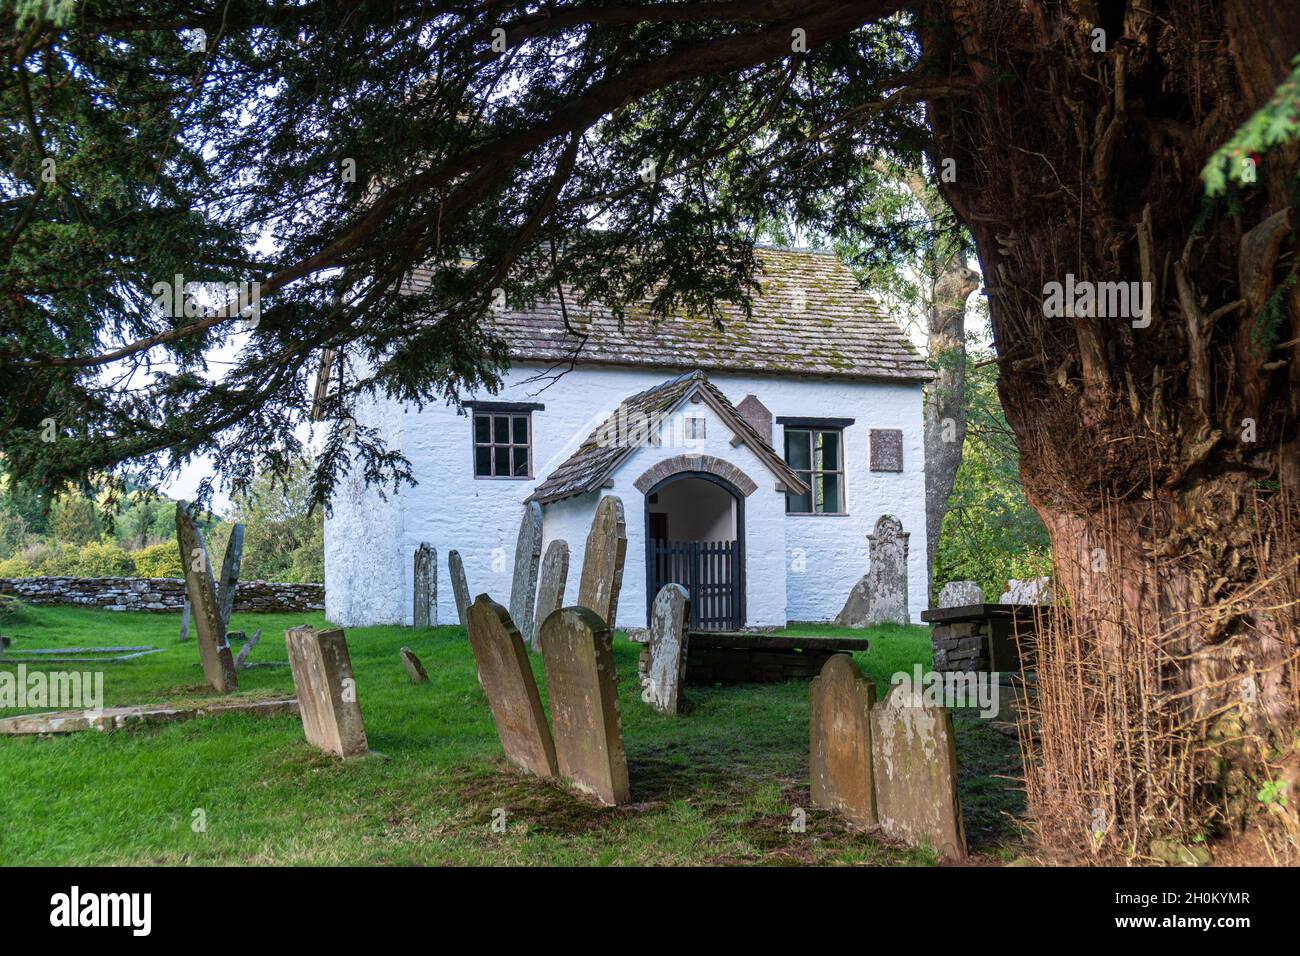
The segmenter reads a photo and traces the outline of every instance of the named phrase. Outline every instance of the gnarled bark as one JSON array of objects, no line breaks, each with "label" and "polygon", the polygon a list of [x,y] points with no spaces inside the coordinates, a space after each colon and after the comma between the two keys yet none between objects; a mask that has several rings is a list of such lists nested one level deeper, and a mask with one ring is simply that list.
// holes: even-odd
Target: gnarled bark
[{"label": "gnarled bark", "polygon": [[[1258,806],[1254,791],[1276,771],[1270,750],[1291,747],[1300,722],[1296,670],[1297,531],[1300,296],[1278,288],[1296,268],[1292,204],[1298,153],[1293,145],[1260,157],[1258,184],[1207,208],[1198,174],[1209,155],[1273,94],[1300,48],[1300,9],[1261,0],[1086,4],[1049,0],[951,0],[929,6],[925,53],[939,68],[986,81],[973,96],[928,103],[940,154],[957,159],[957,181],[941,188],[975,238],[989,296],[1002,402],[1019,444],[1025,491],[1046,525],[1069,608],[1041,646],[1039,710],[1043,733],[1031,789],[1040,809],[1069,804],[1067,832],[1132,852],[1161,831],[1192,832],[1241,819]],[[1152,292],[1150,316],[1045,315],[1045,285],[1078,282],[1146,282]],[[1277,335],[1263,331],[1261,307],[1271,300],[1286,311]],[[1096,51],[1097,29],[1105,30],[1105,51]]]}]

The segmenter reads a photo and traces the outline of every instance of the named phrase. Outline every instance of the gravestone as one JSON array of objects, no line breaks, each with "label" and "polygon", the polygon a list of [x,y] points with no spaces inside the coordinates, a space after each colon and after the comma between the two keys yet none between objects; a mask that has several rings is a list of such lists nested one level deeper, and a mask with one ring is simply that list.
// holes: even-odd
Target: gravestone
[{"label": "gravestone", "polygon": [[681,693],[686,671],[686,634],[690,603],[687,590],[681,584],[669,583],[661,588],[653,603],[647,646],[649,660],[644,674],[642,699],[660,713],[677,714],[682,712],[684,701]]},{"label": "gravestone", "polygon": [[541,554],[542,530],[542,515],[540,503],[532,501],[526,503],[514,554],[514,569],[509,609],[511,618],[519,629],[526,644],[532,644],[534,624],[533,618],[535,606],[538,572]]},{"label": "gravestone", "polygon": [[1008,590],[1000,596],[999,603],[1006,604],[1049,605],[1053,603],[1053,594],[1048,576],[1043,576],[1039,578],[1026,580],[1008,579]]},{"label": "gravestone", "polygon": [[257,628],[253,633],[246,641],[234,659],[235,669],[246,669],[252,666],[247,662],[253,648],[260,642],[261,632],[261,628]]},{"label": "gravestone", "polygon": [[534,621],[535,625],[531,646],[534,651],[540,651],[539,631],[541,623],[549,614],[563,606],[569,563],[569,548],[567,542],[557,539],[548,545],[542,560]]},{"label": "gravestone", "polygon": [[448,565],[452,588],[460,625],[467,628],[468,624],[467,612],[471,602],[470,594],[461,557],[457,550],[449,550],[448,555]]},{"label": "gravestone", "polygon": [[871,733],[877,816],[883,833],[913,845],[926,843],[949,859],[962,859],[966,853],[963,819],[956,788],[957,769],[952,718],[946,707],[924,704],[921,687],[906,682],[896,685],[881,703],[872,708]]},{"label": "gravestone", "polygon": [[191,609],[188,596],[186,596],[183,607],[182,620],[179,635],[179,641],[184,642],[188,640],[189,634],[191,614]]},{"label": "gravestone", "polygon": [[416,684],[427,682],[428,678],[427,672],[419,658],[407,647],[401,647],[399,654],[411,683]]},{"label": "gravestone", "polygon": [[871,605],[866,618],[868,626],[880,623],[909,624],[907,567],[909,534],[903,531],[901,523],[891,515],[881,515],[875,526],[875,533],[869,536],[871,596]]},{"label": "gravestone", "polygon": [[577,605],[594,610],[613,632],[616,626],[616,614],[627,547],[626,527],[622,500],[615,496],[605,496],[598,504],[586,542]]},{"label": "gravestone", "polygon": [[545,779],[556,775],[556,751],[522,637],[505,608],[495,603],[485,594],[480,594],[467,611],[467,629],[481,684],[487,696],[500,742],[508,759],[523,770]]},{"label": "gravestone", "polygon": [[854,585],[842,609],[834,620],[836,627],[862,628],[867,626],[867,620],[871,606],[871,582],[869,573],[858,580]]},{"label": "gravestone", "polygon": [[344,632],[341,628],[323,631],[304,625],[285,630],[285,642],[306,739],[322,751],[346,759],[368,754],[368,743],[358,699]]},{"label": "gravestone", "polygon": [[177,501],[176,520],[178,544],[185,577],[186,592],[192,611],[202,667],[207,683],[219,693],[229,693],[238,688],[234,662],[226,637],[226,628],[220,614],[209,561],[201,533],[190,514],[186,501]]},{"label": "gravestone", "polygon": [[975,581],[951,581],[941,589],[938,602],[939,608],[958,607],[983,604],[983,591]]},{"label": "gravestone", "polygon": [[810,694],[810,774],[812,803],[816,806],[839,812],[854,822],[873,827],[878,823],[873,772],[871,710],[875,703],[875,685],[863,676],[853,658],[847,654],[836,654],[829,659],[811,683]]},{"label": "gravestone", "polygon": [[415,552],[414,559],[413,628],[422,629],[437,626],[436,550],[426,542],[422,542]]},{"label": "gravestone", "polygon": [[556,757],[560,776],[608,806],[630,802],[628,772],[622,737],[612,645],[612,632],[598,614],[586,607],[567,607],[552,613],[541,626],[541,643],[553,725]]},{"label": "gravestone", "polygon": [[220,579],[217,586],[217,603],[223,626],[228,629],[239,578],[242,556],[245,529],[243,523],[237,523],[232,527],[232,532],[225,551]]}]

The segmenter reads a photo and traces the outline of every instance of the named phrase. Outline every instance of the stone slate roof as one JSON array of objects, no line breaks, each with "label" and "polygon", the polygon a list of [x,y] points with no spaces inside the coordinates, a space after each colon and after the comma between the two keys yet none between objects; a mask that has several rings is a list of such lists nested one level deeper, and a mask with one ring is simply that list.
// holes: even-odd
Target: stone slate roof
[{"label": "stone slate roof", "polygon": [[800,494],[809,490],[771,446],[740,414],[725,396],[707,378],[703,371],[697,369],[629,397],[599,426],[592,432],[574,452],[541,482],[527,500],[547,503],[598,490],[619,466],[643,445],[610,439],[621,427],[626,435],[628,422],[636,422],[641,415],[654,420],[670,415],[695,396],[713,409],[731,430],[769,469],[790,493]]},{"label": "stone slate roof", "polygon": [[[589,335],[585,343],[566,329],[558,297],[538,301],[528,310],[508,311],[492,317],[494,326],[507,343],[514,362],[568,363],[710,370],[891,381],[925,381],[933,377],[931,369],[900,329],[833,253],[760,247],[754,250],[761,266],[750,318],[739,306],[721,303],[722,330],[707,316],[671,316],[653,325],[646,303],[627,306],[622,329],[611,311],[598,305],[578,306],[576,290],[565,288],[565,301],[571,326]],[[417,269],[416,284],[423,280]]]}]

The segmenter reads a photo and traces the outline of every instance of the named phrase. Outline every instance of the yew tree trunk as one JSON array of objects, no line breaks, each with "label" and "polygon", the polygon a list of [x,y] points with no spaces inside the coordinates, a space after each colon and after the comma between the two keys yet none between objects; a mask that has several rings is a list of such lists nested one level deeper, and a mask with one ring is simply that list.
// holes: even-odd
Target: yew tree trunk
[{"label": "yew tree trunk", "polygon": [[[1295,798],[1284,813],[1256,797],[1264,782],[1295,779],[1297,720],[1297,502],[1300,498],[1300,359],[1300,282],[1296,282],[1297,150],[1293,144],[1257,157],[1257,183],[1208,201],[1198,174],[1213,151],[1274,94],[1300,48],[1300,6],[1268,0],[1149,0],[1143,3],[1052,0],[947,0],[924,9],[924,52],[936,69],[974,81],[973,92],[927,103],[940,158],[956,159],[956,179],[940,187],[975,238],[988,294],[1006,415],[1019,443],[1023,484],[1050,535],[1064,605],[1038,647],[1038,748],[1031,753],[1030,797],[1045,837],[1143,855],[1153,838],[1267,822],[1296,845]],[[1074,282],[1148,282],[1153,296],[1148,326],[1140,316],[1045,316],[1044,286]]]}]

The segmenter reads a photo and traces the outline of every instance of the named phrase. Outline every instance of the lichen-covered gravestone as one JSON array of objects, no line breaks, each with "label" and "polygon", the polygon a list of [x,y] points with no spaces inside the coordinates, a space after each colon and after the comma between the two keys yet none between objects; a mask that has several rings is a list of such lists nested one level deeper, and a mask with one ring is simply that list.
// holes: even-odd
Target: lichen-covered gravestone
[{"label": "lichen-covered gravestone", "polygon": [[428,678],[427,672],[417,655],[407,647],[401,647],[399,654],[409,679],[411,683],[416,684],[427,682]]},{"label": "lichen-covered gravestone", "polygon": [[670,582],[662,587],[653,603],[647,645],[649,660],[644,677],[642,699],[660,713],[680,714],[685,700],[680,693],[685,680],[686,662],[686,632],[690,606],[688,593],[682,585]]},{"label": "lichen-covered gravestone", "polygon": [[910,620],[908,605],[908,578],[907,571],[909,534],[904,532],[900,521],[889,515],[881,515],[875,526],[875,533],[869,536],[871,592],[871,606],[867,615],[867,626],[882,623],[908,624]]},{"label": "lichen-covered gravestone", "polygon": [[424,542],[415,550],[414,559],[413,628],[422,629],[437,626],[436,550],[428,543]]},{"label": "lichen-covered gravestone", "polygon": [[514,554],[514,569],[509,609],[511,618],[519,629],[526,644],[531,644],[533,635],[535,602],[542,541],[542,514],[540,505],[534,501],[526,502]]},{"label": "lichen-covered gravestone", "polygon": [[628,772],[622,736],[610,629],[599,615],[585,607],[568,607],[552,613],[541,625],[541,643],[552,718],[559,774],[577,788],[609,806],[630,802]]},{"label": "lichen-covered gravestone", "polygon": [[305,625],[285,630],[285,640],[305,735],[310,743],[323,751],[345,759],[367,755],[369,749],[343,629],[321,631]]},{"label": "lichen-covered gravestone", "polygon": [[245,530],[243,523],[237,523],[232,527],[232,532],[225,551],[220,579],[217,585],[217,604],[223,627],[228,629],[238,583],[241,565]]},{"label": "lichen-covered gravestone", "polygon": [[952,719],[946,707],[924,704],[922,689],[907,682],[896,685],[881,703],[873,707],[871,734],[878,820],[884,834],[914,845],[926,843],[947,858],[960,859],[967,855],[963,819],[957,792],[957,767]]},{"label": "lichen-covered gravestone", "polygon": [[534,630],[531,645],[533,650],[540,651],[539,631],[541,623],[549,614],[563,606],[569,563],[569,548],[567,542],[557,539],[548,545],[542,560],[534,619]]},{"label": "lichen-covered gravestone", "polygon": [[464,570],[462,558],[457,550],[449,550],[448,555],[448,565],[454,599],[457,609],[459,622],[462,627],[468,627],[468,611],[471,601],[469,589]]},{"label": "lichen-covered gravestone", "polygon": [[1008,590],[1000,596],[999,603],[1006,604],[1049,605],[1053,603],[1053,594],[1048,575],[1039,578],[1024,580],[1012,579],[1008,581]]},{"label": "lichen-covered gravestone", "polygon": [[494,602],[485,594],[480,594],[467,611],[467,630],[482,686],[487,696],[500,742],[508,759],[523,770],[545,779],[556,775],[556,752],[522,637],[505,608]]},{"label": "lichen-covered gravestone", "polygon": [[983,604],[983,591],[975,581],[951,581],[943,586],[939,595],[938,606],[941,608],[958,607]]},{"label": "lichen-covered gravestone", "polygon": [[178,501],[176,509],[176,521],[178,544],[185,575],[186,594],[191,605],[201,663],[207,683],[219,693],[228,693],[237,689],[236,667],[226,637],[226,628],[220,614],[209,561],[201,533],[190,515],[186,501]]},{"label": "lichen-covered gravestone", "polygon": [[864,678],[850,654],[836,654],[828,660],[810,686],[810,777],[812,802],[816,806],[835,811],[862,825],[875,826],[878,821],[873,771],[871,711],[875,703],[875,684]]},{"label": "lichen-covered gravestone", "polygon": [[593,610],[607,625],[612,633],[616,626],[616,614],[627,547],[626,527],[622,500],[615,496],[605,496],[598,504],[586,542],[577,605]]}]

